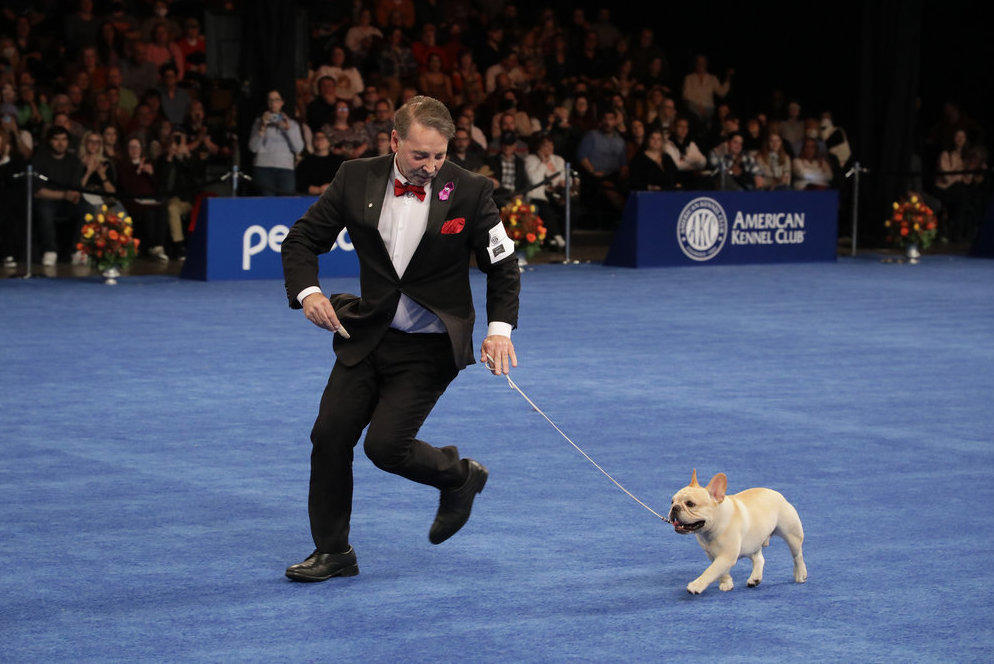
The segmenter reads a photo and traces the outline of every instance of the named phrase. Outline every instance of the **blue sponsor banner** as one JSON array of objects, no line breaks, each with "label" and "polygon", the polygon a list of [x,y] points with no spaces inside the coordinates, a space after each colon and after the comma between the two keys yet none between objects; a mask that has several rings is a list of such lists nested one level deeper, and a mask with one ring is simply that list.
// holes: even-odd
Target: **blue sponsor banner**
[{"label": "blue sponsor banner", "polygon": [[836,190],[820,191],[720,192],[633,192],[627,203],[623,219],[605,261],[606,265],[633,267],[822,261],[836,260],[838,196]]},{"label": "blue sponsor banner", "polygon": [[[210,198],[205,200],[206,209],[189,241],[187,258],[181,273],[181,277],[204,280],[274,279],[283,277],[280,251],[282,242],[291,227],[317,198],[312,196],[302,197],[266,197]],[[319,272],[321,276],[347,277],[359,275],[358,261],[347,233],[343,230],[330,252],[319,256]]]}]

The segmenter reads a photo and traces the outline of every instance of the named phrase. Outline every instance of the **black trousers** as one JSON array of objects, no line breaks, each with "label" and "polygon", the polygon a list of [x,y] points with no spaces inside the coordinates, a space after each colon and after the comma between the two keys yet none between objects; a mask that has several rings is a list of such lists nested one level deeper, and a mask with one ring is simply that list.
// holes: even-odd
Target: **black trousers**
[{"label": "black trousers", "polygon": [[448,334],[409,334],[389,329],[375,350],[355,367],[335,363],[322,397],[318,416],[311,433],[312,444],[310,486],[308,507],[312,534],[316,548],[324,553],[338,553],[347,550],[352,501],[353,481],[352,466],[354,449],[364,428],[369,426],[364,443],[364,451],[377,467],[414,481],[441,489],[461,486],[467,474],[455,446],[436,448],[414,437],[442,393],[457,374]]}]

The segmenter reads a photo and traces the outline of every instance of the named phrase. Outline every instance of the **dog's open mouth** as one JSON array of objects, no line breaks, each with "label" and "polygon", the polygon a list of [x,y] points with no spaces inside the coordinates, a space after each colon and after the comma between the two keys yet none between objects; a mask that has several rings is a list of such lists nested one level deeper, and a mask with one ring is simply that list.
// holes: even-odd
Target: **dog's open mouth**
[{"label": "dog's open mouth", "polygon": [[700,521],[689,523],[682,523],[678,521],[673,521],[674,529],[677,533],[684,534],[694,532],[700,529],[705,525],[705,521]]}]

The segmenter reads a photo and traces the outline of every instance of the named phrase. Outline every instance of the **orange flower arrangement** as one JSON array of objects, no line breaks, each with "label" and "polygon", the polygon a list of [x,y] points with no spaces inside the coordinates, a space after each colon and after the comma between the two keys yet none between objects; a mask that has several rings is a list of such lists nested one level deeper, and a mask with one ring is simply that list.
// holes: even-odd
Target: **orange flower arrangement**
[{"label": "orange flower arrangement", "polygon": [[887,241],[896,243],[903,248],[914,243],[923,251],[927,249],[934,239],[937,233],[937,221],[933,210],[926,205],[916,193],[910,193],[908,197],[893,203],[893,211],[891,217],[884,222],[884,226],[888,229]]},{"label": "orange flower arrangement", "polygon": [[537,215],[535,206],[524,202],[520,197],[516,197],[501,209],[500,213],[509,237],[514,241],[515,247],[525,252],[526,258],[530,258],[538,252],[546,236],[547,230],[544,226],[541,218]]},{"label": "orange flower arrangement", "polygon": [[129,216],[124,216],[116,212],[109,212],[105,204],[96,216],[89,213],[85,215],[85,222],[81,230],[80,240],[75,247],[88,257],[90,265],[101,271],[117,268],[124,268],[131,264],[137,255],[137,249],[140,243],[139,239],[133,237],[132,221]]}]

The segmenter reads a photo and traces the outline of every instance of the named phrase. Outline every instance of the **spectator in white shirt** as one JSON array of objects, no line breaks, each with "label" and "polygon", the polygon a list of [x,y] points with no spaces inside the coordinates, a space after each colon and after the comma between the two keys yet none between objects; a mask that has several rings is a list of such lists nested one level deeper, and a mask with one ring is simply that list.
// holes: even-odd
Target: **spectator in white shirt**
[{"label": "spectator in white shirt", "polygon": [[693,180],[696,172],[703,170],[707,164],[707,160],[696,144],[689,136],[689,122],[687,118],[680,117],[675,121],[674,128],[665,146],[665,150],[676,165],[679,172],[676,180],[686,187]]},{"label": "spectator in white shirt", "polygon": [[818,140],[809,137],[804,139],[800,152],[792,162],[793,182],[794,190],[814,190],[827,189],[831,186],[832,174],[831,166],[825,157],[818,152]]},{"label": "spectator in white shirt", "polygon": [[534,185],[550,177],[553,179],[545,185],[536,187],[529,192],[528,199],[534,204],[547,229],[547,244],[557,249],[565,247],[565,241],[562,234],[562,208],[565,183],[565,161],[561,156],[554,154],[554,144],[552,138],[547,135],[539,137],[535,153],[528,155],[525,160],[525,167],[530,185]]},{"label": "spectator in white shirt", "polygon": [[731,78],[734,73],[732,69],[727,69],[725,81],[721,83],[717,77],[707,71],[708,62],[706,56],[698,55],[695,59],[694,71],[684,78],[682,96],[689,110],[703,122],[709,122],[715,106],[715,96],[724,97],[729,93]]}]

